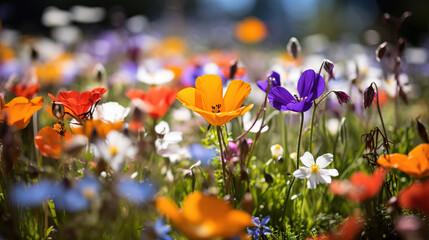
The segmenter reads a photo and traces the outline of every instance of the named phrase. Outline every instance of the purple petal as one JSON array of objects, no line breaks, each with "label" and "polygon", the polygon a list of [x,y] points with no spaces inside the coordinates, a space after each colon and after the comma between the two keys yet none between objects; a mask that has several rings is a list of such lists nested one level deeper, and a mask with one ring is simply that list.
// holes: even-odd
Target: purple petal
[{"label": "purple petal", "polygon": [[324,92],[325,88],[325,82],[322,76],[314,72],[315,71],[310,69],[303,72],[299,79],[297,89],[301,98],[305,98],[303,99],[308,102],[312,101],[316,99]]},{"label": "purple petal", "polygon": [[304,112],[308,111],[311,107],[313,103],[312,102],[302,101],[300,102],[289,103],[288,105],[287,105],[285,110],[288,110],[296,112]]},{"label": "purple petal", "polygon": [[277,72],[273,71],[272,70],[271,74],[268,75],[268,79],[274,79],[274,81],[272,83],[272,87],[280,86],[280,76]]},{"label": "purple petal", "polygon": [[268,81],[266,80],[264,81],[257,81],[257,86],[262,90],[265,92],[268,86]]},{"label": "purple petal", "polygon": [[278,110],[283,111],[288,110],[285,106],[297,100],[284,88],[279,86],[277,87],[272,88],[268,94],[268,98],[271,105]]},{"label": "purple petal", "polygon": [[261,222],[261,225],[265,225],[269,222],[270,218],[270,216],[266,216],[268,217],[263,218]]}]

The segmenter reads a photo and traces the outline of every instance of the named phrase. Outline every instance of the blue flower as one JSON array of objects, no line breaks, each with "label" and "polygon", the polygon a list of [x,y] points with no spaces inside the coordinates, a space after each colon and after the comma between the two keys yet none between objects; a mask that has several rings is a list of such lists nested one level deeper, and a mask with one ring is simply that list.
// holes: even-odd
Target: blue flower
[{"label": "blue flower", "polygon": [[247,228],[247,233],[248,231],[249,237],[253,235],[253,239],[259,239],[261,235],[261,233],[265,235],[269,235],[273,233],[272,232],[270,228],[266,226],[265,225],[269,222],[270,218],[271,217],[267,216],[260,221],[259,217],[252,217],[252,222],[255,226],[256,227]]},{"label": "blue flower", "polygon": [[119,181],[116,185],[116,189],[119,195],[127,199],[132,202],[137,204],[141,204],[150,200],[155,192],[155,190],[154,186],[149,183],[145,182],[141,183],[138,183],[130,179],[126,179]]},{"label": "blue flower", "polygon": [[84,210],[89,208],[91,201],[98,197],[101,189],[100,183],[94,178],[86,177],[77,181],[75,186],[72,187],[62,184],[58,193],[53,199],[55,204],[56,208],[65,210],[71,212],[75,212]]},{"label": "blue flower", "polygon": [[263,81],[257,81],[257,84],[259,88],[265,92],[268,86],[268,81],[271,81],[271,89],[274,87],[280,86],[281,85],[280,80],[280,76],[277,72],[273,71],[267,76],[267,80]]},{"label": "blue flower", "polygon": [[279,86],[272,88],[268,94],[268,98],[271,105],[278,110],[282,111],[286,111],[288,110],[296,112],[303,112],[307,111],[312,107],[313,101],[319,97],[323,93],[325,89],[325,82],[322,76],[310,69],[303,72],[299,79],[297,89],[300,96],[294,96],[287,90],[283,87]]},{"label": "blue flower", "polygon": [[165,225],[162,219],[158,219],[155,223],[154,226],[154,230],[157,237],[157,240],[173,240],[173,238],[169,235],[168,235],[171,231],[171,227]]},{"label": "blue flower", "polygon": [[201,161],[203,165],[209,165],[209,161],[217,156],[217,152],[216,152],[215,148],[206,148],[201,145],[202,144],[195,143],[189,146],[189,151],[191,155],[191,158],[197,161],[199,160]]},{"label": "blue flower", "polygon": [[58,194],[59,190],[58,184],[51,182],[47,180],[40,180],[39,182],[31,185],[27,185],[23,183],[19,183],[13,187],[10,193],[10,201],[15,205],[27,207],[34,207],[39,205],[43,202],[54,197],[54,196]]}]

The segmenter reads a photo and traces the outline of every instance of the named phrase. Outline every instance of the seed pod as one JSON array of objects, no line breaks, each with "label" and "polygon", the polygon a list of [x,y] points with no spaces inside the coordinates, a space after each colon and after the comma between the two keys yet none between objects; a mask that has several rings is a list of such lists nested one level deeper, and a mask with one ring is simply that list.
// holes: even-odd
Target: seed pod
[{"label": "seed pod", "polygon": [[291,37],[287,45],[287,50],[288,54],[294,58],[296,60],[301,52],[301,47],[299,42],[295,37]]},{"label": "seed pod", "polygon": [[234,78],[237,71],[238,65],[238,61],[237,60],[233,61],[233,62],[230,67],[229,78],[229,79],[233,79]]},{"label": "seed pod", "polygon": [[60,102],[54,101],[52,104],[52,113],[59,121],[63,121],[62,120],[65,114],[64,105]]},{"label": "seed pod", "polygon": [[105,80],[106,76],[106,71],[104,67],[101,63],[97,63],[94,68],[93,71],[93,75],[96,79],[99,82],[103,82]]},{"label": "seed pod", "polygon": [[264,177],[266,182],[269,184],[273,183],[273,177],[268,173],[264,172]]}]

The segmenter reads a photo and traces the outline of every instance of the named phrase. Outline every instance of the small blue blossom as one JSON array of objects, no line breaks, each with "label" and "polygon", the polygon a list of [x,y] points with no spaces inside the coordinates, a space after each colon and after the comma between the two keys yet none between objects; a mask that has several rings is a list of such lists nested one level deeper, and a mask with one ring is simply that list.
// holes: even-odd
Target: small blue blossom
[{"label": "small blue blossom", "polygon": [[216,157],[218,155],[215,149],[216,148],[206,148],[201,145],[202,144],[195,143],[191,145],[188,148],[191,155],[191,158],[195,160],[196,161],[200,160],[203,165],[209,165],[209,161]]},{"label": "small blue blossom", "polygon": [[100,183],[94,178],[86,177],[77,181],[75,186],[71,187],[62,184],[60,189],[57,195],[53,198],[56,208],[63,209],[70,212],[75,212],[84,210],[90,208],[90,202],[98,196],[101,189]]},{"label": "small blue blossom", "polygon": [[10,193],[10,201],[15,205],[27,207],[34,207],[39,205],[43,202],[54,197],[54,196],[58,194],[60,188],[59,188],[58,184],[51,182],[47,180],[40,180],[38,183],[27,185],[23,183],[19,183],[13,187]]},{"label": "small blue blossom", "polygon": [[138,183],[130,179],[123,179],[116,184],[116,189],[119,195],[127,199],[132,202],[137,204],[141,204],[150,200],[155,192],[154,186],[149,183],[146,182],[142,183]]},{"label": "small blue blossom", "polygon": [[254,227],[247,228],[247,233],[248,231],[249,237],[253,235],[253,239],[259,239],[261,235],[261,233],[265,235],[269,235],[273,233],[272,232],[270,228],[266,226],[265,225],[269,222],[270,218],[271,217],[267,216],[260,221],[259,217],[252,217],[252,223],[256,226]]},{"label": "small blue blossom", "polygon": [[158,219],[155,223],[154,226],[154,230],[157,237],[157,240],[173,240],[172,236],[168,235],[171,231],[171,227],[165,225],[162,219]]}]

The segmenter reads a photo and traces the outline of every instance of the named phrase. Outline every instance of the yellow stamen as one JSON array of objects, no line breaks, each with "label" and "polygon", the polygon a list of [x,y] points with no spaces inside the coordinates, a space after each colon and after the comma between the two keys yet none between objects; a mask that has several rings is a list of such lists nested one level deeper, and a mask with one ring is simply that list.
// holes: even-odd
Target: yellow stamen
[{"label": "yellow stamen", "polygon": [[312,165],[311,165],[310,169],[311,168],[310,172],[313,173],[319,172],[320,173],[319,167],[316,163]]},{"label": "yellow stamen", "polygon": [[113,156],[115,156],[118,152],[118,148],[116,146],[113,146],[109,147],[110,154]]},{"label": "yellow stamen", "polygon": [[95,193],[94,189],[90,187],[87,187],[83,189],[82,193],[85,198],[89,200],[93,199],[96,193]]}]

